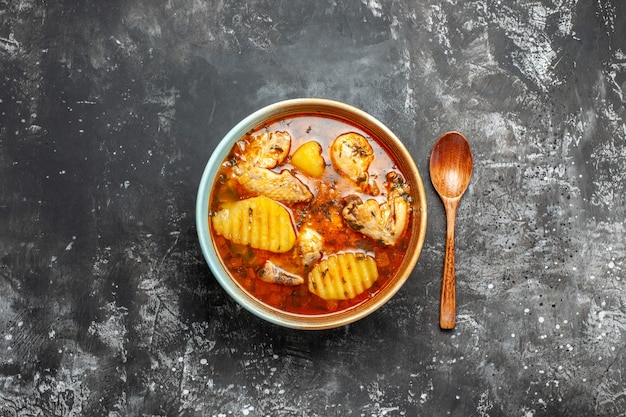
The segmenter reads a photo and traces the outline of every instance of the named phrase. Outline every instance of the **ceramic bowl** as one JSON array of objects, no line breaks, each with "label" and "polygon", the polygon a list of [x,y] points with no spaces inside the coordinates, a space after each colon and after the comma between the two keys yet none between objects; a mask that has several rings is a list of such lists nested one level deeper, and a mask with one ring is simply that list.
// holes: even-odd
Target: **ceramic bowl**
[{"label": "ceramic bowl", "polygon": [[[314,98],[304,98],[282,101],[265,107],[253,113],[241,121],[228,132],[214,150],[205,168],[199,186],[196,205],[196,220],[199,242],[204,256],[215,278],[227,293],[244,308],[261,318],[275,324],[295,329],[314,330],[333,328],[352,323],[376,311],[395,295],[412,273],[421,252],[425,236],[427,216],[425,191],[420,174],[411,155],[395,134],[378,120],[364,111],[340,102]],[[318,315],[295,314],[281,311],[258,300],[239,285],[231,276],[225,267],[211,237],[208,209],[212,194],[212,188],[221,165],[237,141],[247,133],[262,125],[267,121],[303,113],[339,118],[372,134],[387,150],[397,162],[412,190],[412,213],[414,220],[410,229],[410,240],[408,249],[395,275],[373,296],[355,307],[343,311]]]}]

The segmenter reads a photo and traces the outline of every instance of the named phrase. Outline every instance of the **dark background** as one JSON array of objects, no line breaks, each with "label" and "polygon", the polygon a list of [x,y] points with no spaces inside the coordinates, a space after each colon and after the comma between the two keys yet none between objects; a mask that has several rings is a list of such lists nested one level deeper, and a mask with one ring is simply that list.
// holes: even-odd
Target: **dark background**
[{"label": "dark background", "polygon": [[[620,0],[483,0],[239,1],[171,0],[85,1],[0,0],[0,415],[5,416],[520,416],[626,416],[626,273],[626,108],[626,5]],[[414,156],[426,185],[429,217],[426,241],[417,266],[402,290],[379,311],[352,325],[328,331],[304,332],[275,327],[239,308],[214,281],[198,247],[194,218],[195,197],[202,170],[220,138],[243,117],[268,104],[295,97],[321,97],[342,101],[367,111],[391,128]],[[436,139],[447,130],[460,130],[471,140],[475,171],[457,216],[457,328],[447,333],[438,328],[438,308],[446,217],[428,177],[429,154]]]}]

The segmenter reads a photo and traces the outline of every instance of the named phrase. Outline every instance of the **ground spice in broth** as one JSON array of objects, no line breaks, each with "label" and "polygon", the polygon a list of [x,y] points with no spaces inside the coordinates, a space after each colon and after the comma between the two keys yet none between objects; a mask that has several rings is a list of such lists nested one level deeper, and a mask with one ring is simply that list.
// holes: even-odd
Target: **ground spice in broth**
[{"label": "ground spice in broth", "polygon": [[[359,195],[363,201],[372,198],[381,203],[387,199],[386,177],[389,172],[396,172],[403,181],[404,177],[393,159],[370,133],[339,119],[315,114],[299,114],[271,122],[249,133],[249,137],[265,132],[288,132],[291,136],[290,156],[305,142],[316,141],[321,145],[325,166],[323,174],[317,178],[307,176],[294,167],[289,156],[283,164],[271,169],[278,173],[286,169],[292,172],[314,195],[313,200],[282,205],[288,209],[296,233],[304,226],[317,231],[323,238],[322,259],[336,253],[355,252],[370,255],[375,259],[378,270],[378,278],[370,288],[352,299],[344,300],[324,300],[310,291],[306,282],[308,274],[315,264],[304,266],[298,259],[299,255],[296,247],[284,253],[277,253],[253,248],[249,245],[235,243],[218,234],[211,226],[212,237],[223,263],[240,286],[263,303],[286,312],[307,315],[325,314],[353,307],[367,300],[382,288],[395,273],[403,258],[407,248],[413,215],[409,214],[408,224],[403,234],[394,245],[386,245],[350,228],[341,215],[347,195]],[[336,137],[353,131],[367,138],[376,155],[368,170],[370,179],[378,185],[379,194],[372,196],[356,186],[354,182],[340,175],[332,166],[329,151],[331,144]],[[220,210],[224,204],[257,196],[235,181],[237,165],[237,145],[235,145],[219,171],[212,194],[209,212],[210,217]],[[265,282],[259,278],[258,273],[268,259],[280,267],[306,279],[303,285],[289,286]]]}]

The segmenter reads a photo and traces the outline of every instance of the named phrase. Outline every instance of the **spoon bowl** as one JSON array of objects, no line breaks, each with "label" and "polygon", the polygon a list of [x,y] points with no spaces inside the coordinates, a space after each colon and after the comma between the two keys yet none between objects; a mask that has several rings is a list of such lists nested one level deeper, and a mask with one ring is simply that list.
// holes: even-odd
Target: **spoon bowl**
[{"label": "spoon bowl", "polygon": [[440,306],[440,328],[445,329],[454,329],[456,318],[456,308],[454,238],[456,211],[460,200],[467,188],[471,179],[473,160],[470,146],[465,136],[458,132],[446,132],[439,138],[433,148],[430,159],[430,175],[432,184],[439,195],[444,205],[446,213],[446,244]]}]

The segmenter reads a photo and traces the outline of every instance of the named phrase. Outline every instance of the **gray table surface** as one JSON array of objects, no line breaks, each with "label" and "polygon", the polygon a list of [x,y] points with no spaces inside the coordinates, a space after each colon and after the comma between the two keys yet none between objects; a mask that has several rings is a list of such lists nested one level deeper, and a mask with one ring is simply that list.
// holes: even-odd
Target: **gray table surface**
[{"label": "gray table surface", "polygon": [[[626,3],[619,0],[506,0],[216,1],[210,0],[47,1],[0,1],[0,416],[574,416],[626,416],[626,230]],[[335,330],[305,332],[281,328],[260,320],[234,303],[212,277],[199,249],[194,220],[196,190],[203,168],[219,140],[243,117],[268,104],[295,97],[321,97],[342,101],[367,111],[394,130],[414,156],[426,185],[429,219],[424,250],[408,282],[387,305],[361,321]],[[448,129],[464,132],[474,149],[474,173],[457,218],[458,323],[452,332],[438,329],[438,311],[445,228],[444,211],[428,176],[429,155],[436,138]]]}]

